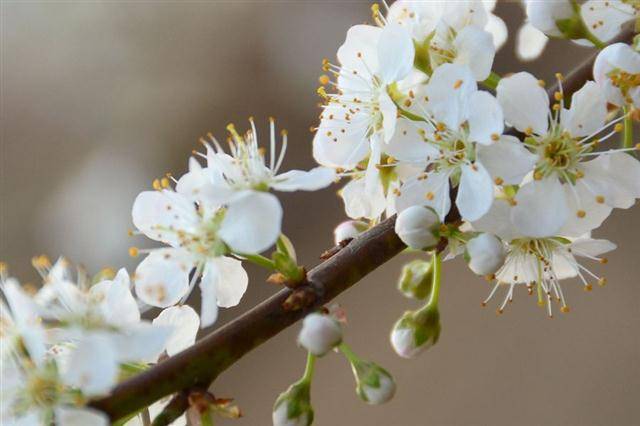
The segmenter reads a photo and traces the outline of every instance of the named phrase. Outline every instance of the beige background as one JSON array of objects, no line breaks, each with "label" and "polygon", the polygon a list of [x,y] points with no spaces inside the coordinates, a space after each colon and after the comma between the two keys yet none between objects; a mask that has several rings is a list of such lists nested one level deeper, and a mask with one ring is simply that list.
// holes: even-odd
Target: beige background
[{"label": "beige background", "polygon": [[[28,264],[31,256],[44,251],[53,257],[63,253],[93,270],[105,265],[135,267],[125,252],[130,244],[153,246],[152,242],[129,240],[125,232],[130,226],[129,210],[136,193],[149,187],[152,179],[167,171],[182,173],[199,136],[210,131],[222,138],[227,121],[242,123],[251,114],[264,124],[270,114],[289,130],[291,145],[285,167],[312,167],[309,126],[315,124],[318,111],[315,91],[322,57],[333,58],[349,26],[369,19],[369,3],[348,1],[182,2],[2,1],[2,138],[0,189],[0,258],[11,263],[12,271],[26,281],[36,279]],[[549,320],[522,291],[503,317],[479,306],[489,289],[484,281],[471,275],[459,260],[446,265],[441,306],[443,333],[439,344],[415,361],[397,359],[386,341],[389,328],[403,311],[414,306],[394,289],[402,258],[385,265],[339,299],[350,315],[346,338],[357,352],[382,364],[394,374],[398,383],[397,397],[385,407],[367,407],[356,398],[347,362],[332,353],[320,362],[313,393],[318,425],[631,425],[640,423],[640,337],[640,288],[638,280],[639,209],[617,211],[596,236],[606,236],[619,244],[608,265],[594,267],[608,276],[611,285],[586,294],[575,281],[564,285],[573,312]],[[220,378],[214,388],[217,395],[235,397],[245,412],[245,419],[220,424],[267,425],[275,396],[302,373],[304,354],[294,343],[297,325],[243,359]],[[344,217],[333,189],[316,194],[285,194],[285,232],[293,238],[305,265],[315,265],[318,253],[331,244],[331,228]],[[547,79],[557,70],[566,70],[588,52],[558,41],[530,69]],[[276,291],[263,282],[266,273],[252,269],[250,289],[240,307],[224,312],[221,324]],[[518,70],[511,43],[498,54],[496,68],[501,73]],[[503,3],[499,8],[514,33],[522,16],[519,5]]]}]

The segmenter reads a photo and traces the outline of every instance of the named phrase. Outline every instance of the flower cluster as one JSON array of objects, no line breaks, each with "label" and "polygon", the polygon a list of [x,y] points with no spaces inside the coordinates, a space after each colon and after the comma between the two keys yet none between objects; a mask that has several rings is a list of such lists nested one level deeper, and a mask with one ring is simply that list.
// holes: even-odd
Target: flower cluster
[{"label": "flower cluster", "polygon": [[[0,423],[24,425],[107,425],[106,415],[88,407],[89,399],[107,395],[117,383],[185,350],[195,342],[198,330],[215,324],[219,309],[238,305],[249,284],[243,262],[252,262],[272,272],[268,280],[290,288],[274,319],[290,311],[306,312],[319,307],[316,299],[322,290],[298,263],[294,246],[282,232],[283,209],[274,192],[316,191],[342,179],[349,181],[339,190],[348,219],[335,228],[336,251],[384,219],[395,217],[395,232],[411,251],[430,257],[412,260],[403,267],[398,290],[423,306],[405,312],[394,324],[389,342],[399,356],[410,359],[437,343],[442,329],[438,305],[444,261],[462,256],[472,271],[493,283],[484,306],[502,290],[504,297],[496,309],[500,314],[523,286],[552,317],[552,303],[570,311],[561,280],[577,278],[587,292],[607,281],[584,262],[607,263],[604,254],[616,248],[612,242],[591,237],[615,209],[629,209],[640,196],[640,164],[633,132],[640,110],[640,36],[631,45],[613,41],[640,12],[638,0],[524,1],[528,19],[517,34],[518,55],[525,60],[538,56],[549,38],[561,38],[599,49],[591,80],[568,93],[560,73],[551,91],[543,80],[523,70],[501,76],[494,71],[494,57],[507,38],[506,24],[495,14],[496,1],[396,1],[383,12],[377,4],[372,7],[374,24],[350,27],[333,63],[325,58],[318,93],[324,101],[311,148],[318,168],[281,172],[288,143],[286,130],[277,137],[274,119],[269,119],[269,145],[261,148],[253,118],[243,135],[230,123],[225,145],[209,134],[188,162],[188,171],[177,179],[170,175],[154,180],[153,189],[137,195],[131,212],[135,231],[160,244],[155,248],[130,247],[131,256],[145,255],[132,274],[106,269],[92,277],[63,258],[52,264],[44,255],[32,260],[44,283],[39,289],[21,285],[0,264],[0,348],[2,400]],[[358,397],[372,405],[392,399],[396,385],[388,371],[357,356],[344,341],[344,316],[341,310],[321,310],[307,315],[297,341],[308,353],[305,374],[277,399],[272,416],[274,425],[311,425],[314,415],[310,394],[316,360],[332,351],[342,353],[353,369]],[[239,417],[239,408],[203,389],[185,391],[196,424],[213,424],[212,416]],[[149,424],[150,413],[158,414],[169,401],[163,399],[117,424]],[[186,304],[195,286],[201,289],[200,313]],[[173,424],[186,424],[185,415]],[[261,254],[275,246],[270,256]]]},{"label": "flower cluster", "polygon": [[[325,102],[314,140],[314,156],[320,164],[334,169],[351,179],[341,191],[348,217],[375,225],[380,219],[397,213],[396,232],[409,247],[420,250],[442,250],[441,241],[449,245],[449,258],[463,253],[474,273],[498,280],[493,292],[503,284],[508,287],[506,300],[512,300],[514,284],[522,284],[539,295],[538,302],[551,312],[551,300],[558,300],[563,311],[569,310],[559,280],[578,276],[589,289],[591,280],[604,281],[577,261],[576,256],[594,260],[616,246],[606,241],[590,239],[590,233],[601,225],[614,208],[630,208],[640,195],[640,162],[633,156],[632,123],[638,98],[640,55],[632,46],[620,43],[603,48],[594,66],[594,78],[571,95],[564,93],[562,75],[557,74],[556,90],[549,97],[545,82],[525,71],[501,77],[492,71],[497,35],[493,32],[491,6],[472,1],[448,2],[424,2],[396,1],[383,17],[378,7],[372,8],[376,26],[358,25],[351,28],[338,52],[338,65],[325,61],[324,69],[336,78],[320,78],[335,90],[318,89]],[[579,7],[573,2],[531,2],[527,2],[528,21],[550,36],[589,40],[598,47],[615,36],[638,11],[630,5],[613,1],[602,7],[589,1]],[[434,306],[427,304],[428,310],[402,317],[404,325],[436,319]],[[603,148],[624,131],[622,146]],[[392,341],[397,348],[404,335],[394,332]],[[346,235],[345,223],[338,230]]]}]

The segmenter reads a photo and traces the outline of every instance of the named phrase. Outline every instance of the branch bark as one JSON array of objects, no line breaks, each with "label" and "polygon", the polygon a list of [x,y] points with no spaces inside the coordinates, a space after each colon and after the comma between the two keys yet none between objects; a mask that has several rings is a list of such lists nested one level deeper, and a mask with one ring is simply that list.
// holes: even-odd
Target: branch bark
[{"label": "branch bark", "polygon": [[[265,342],[312,311],[325,304],[402,251],[405,247],[394,232],[395,216],[384,221],[356,238],[344,247],[337,247],[331,250],[336,253],[308,273],[308,284],[295,290],[284,289],[234,320],[219,328],[199,341],[195,345],[115,387],[110,395],[90,402],[90,406],[103,411],[114,420],[135,412],[163,397],[178,392],[178,398],[172,401],[170,417],[174,418],[186,409],[184,391],[194,387],[207,387],[224,371],[251,350]],[[581,87],[590,78],[595,54],[567,75],[563,84],[565,95],[569,96]],[[312,303],[302,309],[288,310],[283,308],[283,304],[296,291],[306,291],[307,296],[312,297]],[[630,42],[634,33],[629,29],[621,34],[617,41]],[[446,221],[450,223],[460,220],[457,210],[452,209]],[[555,85],[550,87],[548,92],[553,102],[553,93],[558,89]],[[438,250],[444,249],[444,245],[440,244]]]}]

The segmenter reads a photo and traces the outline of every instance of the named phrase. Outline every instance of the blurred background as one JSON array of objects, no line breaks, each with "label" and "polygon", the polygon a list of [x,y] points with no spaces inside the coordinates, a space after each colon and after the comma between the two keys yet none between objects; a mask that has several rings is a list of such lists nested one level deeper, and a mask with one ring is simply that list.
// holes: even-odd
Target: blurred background
[{"label": "blurred background", "polygon": [[[227,122],[243,125],[252,114],[265,130],[268,116],[275,115],[278,125],[289,130],[290,142],[285,168],[312,168],[310,127],[318,121],[317,79],[323,57],[333,58],[349,26],[369,20],[369,1],[271,1],[3,1],[1,7],[1,85],[0,256],[24,282],[38,279],[30,267],[30,257],[43,252],[54,258],[62,254],[94,271],[106,266],[134,268],[136,261],[126,256],[129,245],[153,246],[152,242],[128,238],[131,205],[137,193],[150,187],[152,179],[168,172],[182,174],[199,137],[209,131],[223,139]],[[333,353],[319,362],[313,393],[317,425],[640,425],[640,288],[638,262],[640,209],[617,210],[596,236],[605,236],[620,245],[607,265],[594,267],[607,276],[610,284],[586,294],[576,281],[564,284],[572,312],[549,319],[522,291],[502,317],[479,305],[490,289],[485,281],[472,275],[459,260],[445,264],[441,306],[443,330],[439,344],[415,360],[399,360],[388,344],[388,332],[397,317],[415,305],[403,298],[394,286],[401,265],[409,257],[400,257],[379,269],[339,298],[349,317],[346,339],[360,355],[378,362],[393,373],[399,385],[395,399],[386,406],[368,407],[357,398],[347,362]],[[295,345],[296,325],[245,357],[218,380],[213,389],[217,397],[234,397],[246,416],[238,421],[222,420],[221,425],[255,426],[271,424],[271,408],[276,396],[302,373],[306,354]],[[303,264],[315,266],[318,254],[332,244],[332,228],[343,219],[343,207],[333,188],[320,193],[279,194],[285,206],[284,232],[293,239]],[[542,57],[527,68],[548,81],[556,71],[567,71],[590,52],[561,41],[551,43]],[[224,311],[219,324],[237,316],[277,290],[264,282],[266,273],[250,268],[251,286],[240,307]],[[519,3],[500,2],[497,11],[514,35],[523,16]],[[495,59],[498,73],[520,70],[523,65],[514,60],[512,38]]]}]

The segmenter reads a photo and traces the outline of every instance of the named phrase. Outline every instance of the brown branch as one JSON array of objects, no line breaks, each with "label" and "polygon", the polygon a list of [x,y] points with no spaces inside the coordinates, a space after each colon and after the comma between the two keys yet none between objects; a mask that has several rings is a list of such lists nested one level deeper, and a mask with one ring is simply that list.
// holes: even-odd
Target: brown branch
[{"label": "brown branch", "polygon": [[[123,382],[114,388],[110,395],[94,401],[89,405],[105,412],[114,420],[139,410],[165,396],[195,387],[208,387],[219,375],[243,356],[303,317],[309,312],[327,303],[375,269],[402,251],[405,247],[394,232],[395,216],[384,221],[356,238],[343,247],[339,246],[327,252],[332,254],[328,259],[310,271],[308,275],[308,284],[294,290],[284,289],[244,314],[206,336],[191,347],[144,372]],[[581,87],[590,78],[595,54],[567,75],[563,84],[565,94],[569,96]],[[283,308],[283,304],[296,292],[301,295],[300,300],[312,302],[302,309],[294,310]],[[173,418],[186,408],[184,394],[179,393],[172,403],[169,417]],[[453,208],[447,218],[448,223],[456,222],[460,217]],[[629,30],[618,37],[619,41],[630,41],[634,33]],[[552,100],[556,86],[551,86],[548,92]],[[439,244],[438,249],[443,250],[445,245]],[[159,425],[167,423],[160,419]]]}]

